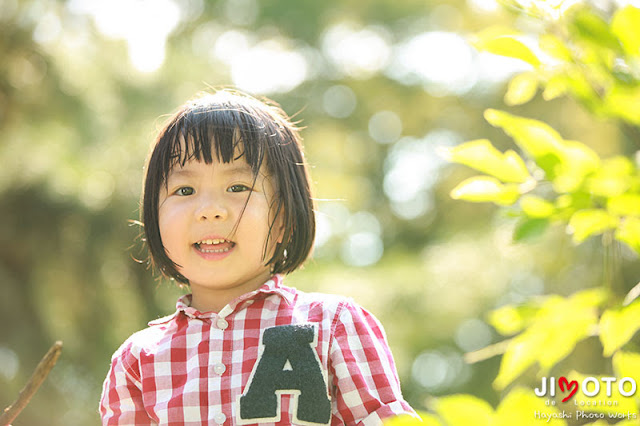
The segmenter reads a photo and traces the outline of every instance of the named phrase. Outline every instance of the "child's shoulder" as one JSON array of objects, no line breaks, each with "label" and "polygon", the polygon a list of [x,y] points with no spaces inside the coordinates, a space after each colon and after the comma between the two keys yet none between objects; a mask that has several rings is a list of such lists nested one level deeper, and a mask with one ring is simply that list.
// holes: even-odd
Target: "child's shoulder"
[{"label": "child's shoulder", "polygon": [[329,310],[339,310],[352,305],[357,306],[357,305],[353,298],[337,294],[317,292],[308,292],[297,289],[294,289],[296,294],[296,304],[315,306],[316,305],[320,305]]},{"label": "child's shoulder", "polygon": [[322,308],[325,311],[333,312],[339,316],[358,316],[373,317],[373,315],[365,308],[360,305],[351,297],[338,294],[315,292],[307,292],[296,290],[297,298],[297,303],[301,305],[307,305],[311,307],[317,306]]},{"label": "child's shoulder", "polygon": [[132,334],[119,348],[114,355],[115,356],[127,353],[136,356],[142,352],[147,353],[155,352],[159,346],[161,346],[165,340],[170,339],[172,331],[170,326],[171,320],[175,317],[175,313],[165,317],[159,318],[148,323],[147,327]]}]

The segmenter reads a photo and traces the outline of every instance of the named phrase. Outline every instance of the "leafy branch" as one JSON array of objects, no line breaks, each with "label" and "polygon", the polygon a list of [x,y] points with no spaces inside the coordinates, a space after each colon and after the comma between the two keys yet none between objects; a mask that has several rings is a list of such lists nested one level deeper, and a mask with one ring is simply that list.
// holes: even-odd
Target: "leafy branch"
[{"label": "leafy branch", "polygon": [[[551,224],[563,226],[577,245],[598,234],[605,249],[605,278],[602,286],[577,292],[567,297],[548,295],[532,299],[521,305],[506,305],[489,313],[488,321],[505,340],[466,355],[467,362],[476,362],[498,355],[502,356],[499,372],[493,383],[495,390],[508,392],[495,410],[486,402],[469,395],[455,395],[434,399],[427,404],[433,412],[423,415],[428,424],[438,425],[495,424],[530,424],[533,411],[556,424],[568,424],[558,414],[558,408],[547,406],[529,390],[513,384],[525,371],[536,366],[541,377],[574,351],[579,341],[598,336],[605,358],[611,358],[613,370],[619,377],[640,377],[640,354],[624,348],[640,328],[640,283],[621,301],[612,289],[614,263],[613,240],[626,245],[640,255],[640,170],[631,157],[623,155],[603,159],[584,143],[565,139],[554,129],[544,122],[489,108],[484,117],[490,124],[503,130],[515,143],[517,150],[500,151],[487,139],[474,140],[440,152],[448,161],[470,167],[481,174],[460,182],[451,192],[452,198],[472,202],[491,202],[509,210],[519,219],[513,235],[513,241],[524,242],[545,232]],[[588,5],[561,1],[535,1],[503,0],[510,9],[544,21],[541,34],[525,36],[514,29],[488,28],[472,40],[477,49],[523,61],[532,69],[512,77],[504,98],[506,105],[521,105],[532,100],[540,88],[545,101],[564,96],[572,97],[595,116],[616,120],[629,139],[637,139],[640,123],[640,9],[630,6],[615,11],[609,19]],[[625,400],[620,406],[587,409],[621,415],[636,408],[636,400]],[[572,380],[585,378],[576,371],[566,374]],[[414,424],[406,419],[397,421],[397,425]],[[630,419],[616,424],[633,424]]]}]

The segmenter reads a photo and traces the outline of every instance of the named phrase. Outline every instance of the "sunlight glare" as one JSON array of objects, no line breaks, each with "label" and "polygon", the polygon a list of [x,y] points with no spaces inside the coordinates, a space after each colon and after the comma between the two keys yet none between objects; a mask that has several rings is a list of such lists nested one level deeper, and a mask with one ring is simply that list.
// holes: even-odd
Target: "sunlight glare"
[{"label": "sunlight glare", "polygon": [[385,172],[383,187],[385,193],[390,200],[396,202],[406,202],[415,198],[422,191],[430,189],[439,177],[439,169],[444,165],[444,161],[435,153],[435,148],[439,146],[453,146],[460,137],[455,133],[448,130],[440,129],[431,132],[422,138],[404,137],[393,146],[385,160],[384,168]]},{"label": "sunlight glare", "polygon": [[296,50],[289,50],[277,40],[269,40],[257,44],[241,54],[235,55],[231,61],[231,76],[235,85],[243,90],[255,93],[266,94],[281,92],[287,92],[295,88],[306,80],[308,75],[308,67],[305,57]]},{"label": "sunlight glare", "polygon": [[632,6],[636,8],[640,8],[640,0],[615,0],[616,5],[620,8],[622,8],[626,6]]},{"label": "sunlight glare", "polygon": [[244,53],[249,49],[250,45],[249,37],[245,32],[236,30],[229,30],[220,35],[215,41],[214,48],[215,56],[226,64],[231,64],[236,56]]},{"label": "sunlight glare", "polygon": [[338,235],[346,231],[346,223],[348,222],[350,215],[348,208],[342,203],[336,202],[330,202],[328,203],[320,203],[317,215],[316,237],[314,243],[316,248],[320,247],[330,240],[333,235]]},{"label": "sunlight glare", "polygon": [[423,84],[426,90],[433,96],[462,95],[472,88],[476,81],[473,63],[473,52],[467,41],[460,35],[448,32],[435,31],[420,34],[398,45],[395,52],[393,64],[389,68],[387,72],[390,77],[404,84]]},{"label": "sunlight glare", "polygon": [[387,65],[391,51],[389,37],[384,29],[372,26],[356,30],[352,25],[345,23],[340,23],[329,28],[322,37],[322,44],[323,52],[339,71],[351,77],[358,78],[367,78],[380,71]]},{"label": "sunlight glare", "polygon": [[164,62],[166,41],[168,37],[178,24],[181,16],[179,7],[171,0],[114,0],[107,2],[96,0],[69,0],[68,9],[75,14],[85,14],[92,17],[98,30],[106,36],[116,39],[123,39],[127,42],[130,60],[136,70],[150,74],[160,68]]},{"label": "sunlight glare", "polygon": [[361,267],[372,265],[379,261],[383,255],[384,247],[380,235],[373,232],[360,232],[349,235],[343,244],[341,254],[342,259],[347,265]]},{"label": "sunlight glare", "polygon": [[496,12],[501,8],[497,0],[467,0],[468,6],[474,11],[480,13],[492,13]]}]

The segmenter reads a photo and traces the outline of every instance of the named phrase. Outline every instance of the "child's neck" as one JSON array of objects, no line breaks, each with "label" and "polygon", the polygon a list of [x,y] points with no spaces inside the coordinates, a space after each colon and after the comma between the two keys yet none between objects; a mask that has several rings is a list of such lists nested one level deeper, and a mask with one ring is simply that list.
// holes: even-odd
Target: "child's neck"
[{"label": "child's neck", "polygon": [[192,283],[190,284],[192,296],[191,306],[201,312],[213,312],[218,313],[226,306],[244,294],[254,291],[261,287],[273,275],[270,273],[265,273],[243,284],[227,288],[213,288]]}]

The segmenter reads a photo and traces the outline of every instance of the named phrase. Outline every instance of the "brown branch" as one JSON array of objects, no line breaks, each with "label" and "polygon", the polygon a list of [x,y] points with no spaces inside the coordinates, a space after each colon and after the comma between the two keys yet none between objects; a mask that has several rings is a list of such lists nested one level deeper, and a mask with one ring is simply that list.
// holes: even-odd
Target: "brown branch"
[{"label": "brown branch", "polygon": [[6,408],[0,417],[0,426],[8,426],[23,410],[44,381],[55,364],[62,351],[62,342],[57,340],[54,344],[40,361],[31,377],[25,386],[21,391],[17,399],[13,404]]},{"label": "brown branch", "polygon": [[472,352],[466,353],[463,357],[466,363],[471,364],[483,361],[498,355],[504,354],[506,351],[509,344],[511,343],[512,339],[508,339],[503,341],[493,344],[481,349]]}]

